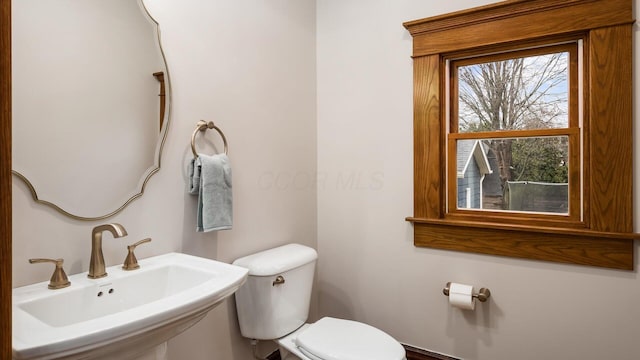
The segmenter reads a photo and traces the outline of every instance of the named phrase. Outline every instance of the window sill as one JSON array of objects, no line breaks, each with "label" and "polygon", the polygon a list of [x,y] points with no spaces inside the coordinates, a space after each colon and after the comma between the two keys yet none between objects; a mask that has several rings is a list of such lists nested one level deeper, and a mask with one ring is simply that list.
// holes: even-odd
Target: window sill
[{"label": "window sill", "polygon": [[599,232],[586,229],[535,227],[528,225],[486,223],[407,217],[406,220],[414,224],[414,242],[415,246],[457,251],[532,259],[626,270],[633,270],[634,262],[633,255],[634,251],[633,244],[634,239],[640,239],[640,234],[634,233]]}]

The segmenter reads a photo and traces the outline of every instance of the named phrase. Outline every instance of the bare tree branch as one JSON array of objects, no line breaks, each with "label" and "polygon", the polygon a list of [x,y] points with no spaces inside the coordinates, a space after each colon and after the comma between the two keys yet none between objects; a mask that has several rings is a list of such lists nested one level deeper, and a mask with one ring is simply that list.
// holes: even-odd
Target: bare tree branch
[{"label": "bare tree branch", "polygon": [[[464,132],[491,131],[546,128],[558,126],[567,121],[568,97],[568,53],[555,53],[551,54],[481,63],[458,67],[458,113],[459,131]],[[512,178],[512,139],[488,140],[489,150],[494,153],[498,161],[500,177],[503,185]]]}]

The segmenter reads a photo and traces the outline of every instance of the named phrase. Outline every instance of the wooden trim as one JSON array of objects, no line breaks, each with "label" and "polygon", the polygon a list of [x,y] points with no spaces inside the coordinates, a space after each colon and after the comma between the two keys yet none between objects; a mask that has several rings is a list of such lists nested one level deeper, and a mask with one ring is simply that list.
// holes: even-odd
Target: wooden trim
[{"label": "wooden trim", "polygon": [[419,217],[441,217],[441,204],[444,198],[444,189],[440,173],[441,165],[443,161],[441,133],[443,129],[441,125],[440,101],[441,97],[440,88],[440,60],[438,56],[427,56],[414,60],[414,114],[414,185],[416,190],[414,194],[414,216]]},{"label": "wooden trim", "polygon": [[538,226],[534,227],[521,223],[501,223],[466,220],[431,219],[408,217],[406,220],[415,224],[428,224],[442,226],[461,227],[465,227],[500,230],[511,231],[525,231],[533,233],[552,235],[560,235],[580,237],[596,237],[604,239],[635,240],[640,240],[640,233],[634,233],[599,232],[583,228],[572,228],[550,227]]},{"label": "wooden trim", "polygon": [[633,239],[607,238],[596,236],[579,236],[565,233],[547,234],[542,235],[536,232],[505,230],[501,229],[472,227],[457,224],[437,223],[414,223],[414,244],[417,246],[448,250],[548,261],[563,263],[585,265],[627,270],[633,270]]},{"label": "wooden trim", "polygon": [[0,320],[0,359],[10,359],[12,355],[12,319],[11,306],[12,284],[12,251],[11,247],[12,243],[12,200],[11,155],[11,0],[0,0]]},{"label": "wooden trim", "polygon": [[627,0],[517,0],[498,3],[430,18],[408,22],[403,24],[414,37],[413,50],[413,57],[456,51],[508,42],[504,37],[509,37],[509,41],[521,41],[582,31],[603,27],[633,23],[631,2]]},{"label": "wooden trim", "polygon": [[493,22],[501,19],[531,14],[537,12],[541,12],[574,6],[576,3],[585,2],[581,0],[556,0],[538,1],[534,4],[530,4],[528,0],[513,0],[490,4],[441,15],[413,21],[406,22],[403,24],[410,32],[412,36],[420,35],[424,33],[435,32],[439,32],[443,30],[482,23]]},{"label": "wooden trim", "polygon": [[406,360],[460,360],[459,358],[437,353],[427,350],[415,347],[409,345],[403,344],[406,352]]},{"label": "wooden trim", "polygon": [[[409,360],[458,360],[460,359],[444,355],[435,353],[425,350],[421,349],[411,346],[402,344],[406,352],[406,359]],[[278,349],[276,351],[267,356],[265,360],[282,360]]]},{"label": "wooden trim", "polygon": [[491,139],[514,138],[537,137],[571,136],[579,136],[579,129],[571,127],[572,128],[556,128],[540,129],[518,130],[505,130],[489,132],[478,132],[456,133],[452,132],[446,135],[450,139],[458,140],[473,139]]},{"label": "wooden trim", "polygon": [[626,25],[592,30],[589,49],[590,63],[590,107],[589,111],[591,119],[589,133],[591,138],[589,159],[591,172],[590,181],[590,222],[592,229],[599,231],[624,232],[633,232],[633,154],[632,109],[633,105],[632,92],[632,27]]},{"label": "wooden trim", "polygon": [[273,352],[266,357],[265,360],[281,360],[281,356],[280,355],[279,350],[277,350]]},{"label": "wooden trim", "polygon": [[164,72],[157,72],[152,74],[157,80],[160,84],[159,97],[160,101],[159,110],[159,131],[161,131],[164,123],[166,103],[166,96],[165,81]]},{"label": "wooden trim", "polygon": [[[417,246],[623,269],[633,269],[633,239],[639,239],[640,235],[633,232],[633,179],[632,84],[632,1],[625,0],[513,0],[404,24],[414,37],[414,215],[406,220],[414,222],[414,242]],[[526,218],[494,212],[478,213],[447,211],[446,190],[447,139],[473,137],[478,135],[447,134],[445,109],[449,100],[444,84],[446,58],[462,54],[491,53],[501,49],[555,42],[572,38],[583,40],[584,58],[583,122],[580,127],[583,135],[582,169],[583,189],[581,210],[572,213],[582,212],[582,218],[549,217],[542,219],[533,215]],[[580,172],[574,167],[569,177],[577,179]],[[576,153],[576,141],[572,145],[572,153]],[[572,158],[571,163],[579,163],[578,159]]]}]

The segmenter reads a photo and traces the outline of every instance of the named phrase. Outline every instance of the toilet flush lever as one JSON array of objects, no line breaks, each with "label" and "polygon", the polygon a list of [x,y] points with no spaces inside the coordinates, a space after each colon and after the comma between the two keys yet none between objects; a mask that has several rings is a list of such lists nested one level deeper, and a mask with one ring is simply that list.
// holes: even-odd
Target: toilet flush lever
[{"label": "toilet flush lever", "polygon": [[278,275],[274,281],[273,280],[272,286],[280,285],[285,283],[285,280],[283,276],[279,275]]}]

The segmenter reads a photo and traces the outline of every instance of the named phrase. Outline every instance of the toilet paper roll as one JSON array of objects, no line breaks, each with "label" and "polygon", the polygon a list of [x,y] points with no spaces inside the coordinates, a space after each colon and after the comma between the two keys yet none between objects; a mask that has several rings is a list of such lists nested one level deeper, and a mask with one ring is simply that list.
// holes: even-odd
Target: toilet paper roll
[{"label": "toilet paper roll", "polygon": [[449,289],[449,302],[451,306],[466,310],[475,310],[475,298],[473,298],[473,286],[469,285],[462,284],[456,283],[451,283]]}]

